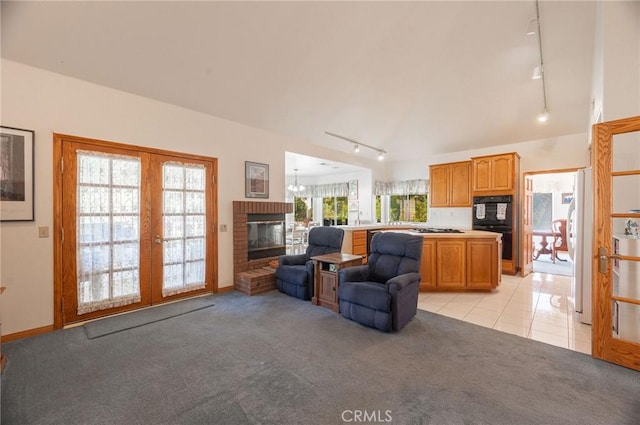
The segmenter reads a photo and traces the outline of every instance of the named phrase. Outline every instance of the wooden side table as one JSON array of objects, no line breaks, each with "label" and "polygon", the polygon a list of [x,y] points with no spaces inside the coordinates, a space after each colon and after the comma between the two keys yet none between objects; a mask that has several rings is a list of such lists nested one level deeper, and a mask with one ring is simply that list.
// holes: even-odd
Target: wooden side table
[{"label": "wooden side table", "polygon": [[357,266],[362,264],[363,257],[359,255],[355,255],[340,253],[327,254],[311,257],[311,259],[314,263],[315,276],[314,283],[314,297],[311,299],[313,304],[332,309],[335,313],[339,312],[338,292],[339,284],[339,280],[338,273],[340,269],[353,266]]}]

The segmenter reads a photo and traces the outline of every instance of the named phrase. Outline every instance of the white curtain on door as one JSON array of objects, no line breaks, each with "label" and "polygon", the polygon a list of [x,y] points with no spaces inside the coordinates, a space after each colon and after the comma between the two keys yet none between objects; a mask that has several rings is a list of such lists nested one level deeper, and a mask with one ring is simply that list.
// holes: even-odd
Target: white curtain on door
[{"label": "white curtain on door", "polygon": [[134,157],[94,152],[77,151],[77,255],[78,315],[109,308],[140,302],[139,262],[140,230],[140,194],[141,166],[139,157]]},{"label": "white curtain on door", "polygon": [[206,216],[206,175],[204,166],[196,164],[184,164],[173,162],[163,163],[163,264],[163,283],[162,292],[164,297],[198,289],[205,288]]}]

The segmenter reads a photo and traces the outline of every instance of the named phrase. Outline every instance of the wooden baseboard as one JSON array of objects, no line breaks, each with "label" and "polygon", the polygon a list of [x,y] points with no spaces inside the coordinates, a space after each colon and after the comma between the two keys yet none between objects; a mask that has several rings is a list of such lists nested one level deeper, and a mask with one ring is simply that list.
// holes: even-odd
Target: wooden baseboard
[{"label": "wooden baseboard", "polygon": [[234,290],[234,286],[228,286],[226,287],[218,288],[217,293],[223,293],[227,292],[232,291]]},{"label": "wooden baseboard", "polygon": [[47,326],[41,327],[27,330],[5,335],[2,336],[2,342],[8,342],[28,337],[43,334],[54,331],[54,325],[49,325]]}]

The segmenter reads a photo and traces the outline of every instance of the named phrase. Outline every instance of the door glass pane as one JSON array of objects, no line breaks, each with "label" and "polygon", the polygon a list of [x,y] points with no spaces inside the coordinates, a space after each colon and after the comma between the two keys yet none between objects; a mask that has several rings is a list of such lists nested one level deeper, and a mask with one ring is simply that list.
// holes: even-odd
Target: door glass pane
[{"label": "door glass pane", "polygon": [[205,287],[205,260],[206,220],[205,170],[204,166],[193,164],[164,163],[163,168],[163,237],[164,241],[163,250],[163,296],[168,296]]},{"label": "door glass pane", "polygon": [[77,259],[78,315],[109,308],[140,302],[139,262],[140,182],[141,167],[139,158],[93,152],[77,151],[77,158]]},{"label": "door glass pane", "polygon": [[621,134],[613,136],[613,171],[620,174],[612,176],[612,213],[619,215],[611,219],[611,228],[613,236],[613,253],[627,257],[627,259],[614,258],[612,262],[612,289],[613,323],[613,337],[640,344],[640,261],[634,260],[640,258],[640,244],[639,233],[640,217],[640,168],[640,134],[636,133]]}]

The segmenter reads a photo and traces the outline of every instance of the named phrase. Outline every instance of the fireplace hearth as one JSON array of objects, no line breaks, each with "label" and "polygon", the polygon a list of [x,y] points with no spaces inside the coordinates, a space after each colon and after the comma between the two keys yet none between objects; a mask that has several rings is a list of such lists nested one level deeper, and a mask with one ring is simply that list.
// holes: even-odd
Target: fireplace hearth
[{"label": "fireplace hearth", "polygon": [[[285,234],[285,214],[293,212],[293,204],[281,202],[233,201],[233,226],[234,252],[233,256],[234,272],[234,288],[241,291],[245,288],[247,279],[253,279],[253,274],[267,273],[267,270],[271,270],[271,279],[275,289],[275,281],[273,277],[273,269],[269,269],[269,262],[286,253]],[[269,290],[270,286],[265,287],[261,282],[259,291]]]}]

